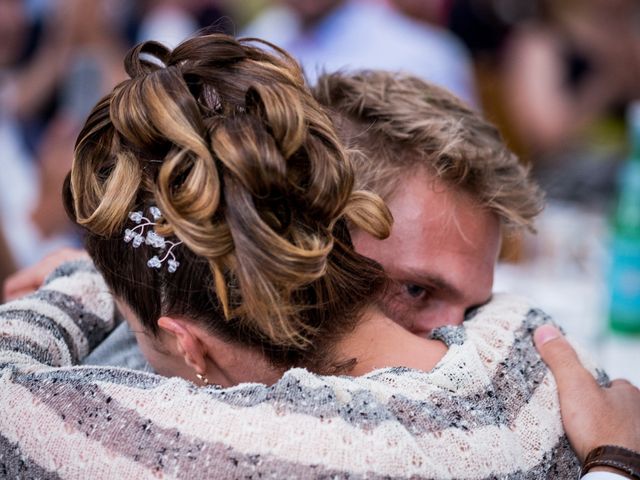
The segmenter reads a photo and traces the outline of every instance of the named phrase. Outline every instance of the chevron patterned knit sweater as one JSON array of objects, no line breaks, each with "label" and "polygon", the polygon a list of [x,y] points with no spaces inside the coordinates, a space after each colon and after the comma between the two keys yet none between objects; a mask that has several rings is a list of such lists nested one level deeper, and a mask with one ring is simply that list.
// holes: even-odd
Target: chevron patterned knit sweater
[{"label": "chevron patterned knit sweater", "polygon": [[275,385],[242,384],[233,388],[199,387],[183,379],[108,367],[81,367],[76,365],[114,326],[113,302],[102,279],[89,263],[75,262],[60,267],[36,294],[0,307],[0,477],[53,479],[232,478],[535,478],[574,479],[579,465],[562,431],[555,382],[532,346],[531,331],[548,318],[523,301],[500,295],[461,327],[440,329],[438,333],[450,349],[433,371],[427,373],[403,368],[386,368],[358,378],[317,376],[303,369],[291,369]]}]

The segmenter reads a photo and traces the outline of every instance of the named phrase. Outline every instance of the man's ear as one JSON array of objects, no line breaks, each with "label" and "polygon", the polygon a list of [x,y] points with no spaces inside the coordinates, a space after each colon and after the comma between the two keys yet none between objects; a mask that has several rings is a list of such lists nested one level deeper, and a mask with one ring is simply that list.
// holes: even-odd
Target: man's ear
[{"label": "man's ear", "polygon": [[206,371],[206,349],[200,337],[201,331],[197,327],[182,319],[178,318],[164,316],[158,319],[158,326],[166,333],[175,340],[178,353],[183,356],[185,363],[199,374],[205,375]]}]

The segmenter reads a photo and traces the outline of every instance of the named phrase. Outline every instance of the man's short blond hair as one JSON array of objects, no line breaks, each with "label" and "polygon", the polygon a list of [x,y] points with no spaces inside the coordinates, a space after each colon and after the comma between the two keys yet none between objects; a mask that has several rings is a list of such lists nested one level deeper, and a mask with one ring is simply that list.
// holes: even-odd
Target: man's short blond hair
[{"label": "man's short blond hair", "polygon": [[320,77],[314,93],[319,102],[329,108],[342,140],[352,152],[358,186],[369,189],[387,199],[395,191],[403,177],[413,169],[422,167],[435,177],[468,193],[482,206],[496,213],[505,227],[525,227],[531,229],[533,219],[543,208],[543,195],[541,189],[529,176],[529,171],[505,145],[497,129],[462,101],[446,90],[409,75],[374,70],[343,73],[326,74]]}]

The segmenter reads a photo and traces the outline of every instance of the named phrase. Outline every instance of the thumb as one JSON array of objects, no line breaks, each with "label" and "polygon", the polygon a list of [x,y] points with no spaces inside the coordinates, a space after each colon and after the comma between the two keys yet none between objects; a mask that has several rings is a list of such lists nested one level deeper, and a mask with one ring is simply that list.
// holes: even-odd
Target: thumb
[{"label": "thumb", "polygon": [[590,384],[597,386],[595,379],[588,370],[583,367],[575,351],[557,327],[548,324],[538,327],[534,333],[534,343],[543,360],[547,365],[553,374],[561,396],[563,391],[572,391],[579,392],[584,390]]}]

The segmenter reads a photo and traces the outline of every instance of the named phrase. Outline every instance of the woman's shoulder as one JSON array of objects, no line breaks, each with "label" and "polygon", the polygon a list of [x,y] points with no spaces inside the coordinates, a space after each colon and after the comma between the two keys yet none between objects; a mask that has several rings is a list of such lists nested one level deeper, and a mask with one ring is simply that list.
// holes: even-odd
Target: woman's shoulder
[{"label": "woman's shoulder", "polygon": [[[486,365],[490,365],[512,355],[514,350],[522,349],[535,352],[532,336],[535,329],[542,324],[550,323],[555,324],[551,317],[529,300],[515,295],[505,294],[495,294],[489,302],[467,313],[465,320],[461,325],[440,327],[431,332],[431,338],[439,340],[446,344],[450,350],[457,351],[461,355],[479,354]],[[452,359],[446,357],[441,364]]]},{"label": "woman's shoulder", "polygon": [[[478,308],[469,314],[461,329],[463,333],[457,332],[455,336],[464,338],[464,342],[468,341],[470,349],[478,353],[489,370],[498,366],[521,370],[525,377],[531,376],[533,368],[540,370],[541,374],[548,371],[534,346],[533,333],[542,324],[552,324],[563,330],[555,319],[534,302],[526,298],[511,294],[501,293],[494,295],[490,302]],[[607,382],[606,374],[600,370],[585,349],[570,340],[583,363],[602,384]],[[452,337],[451,333],[446,331],[435,334],[445,337]]]},{"label": "woman's shoulder", "polygon": [[[432,338],[440,340],[447,345],[448,351],[430,372],[403,367],[383,368],[359,377],[341,376],[319,376],[302,369],[292,369],[273,387],[276,391],[282,385],[287,392],[295,383],[295,390],[308,392],[330,391],[339,398],[350,398],[364,391],[386,404],[390,398],[399,397],[424,402],[442,397],[471,401],[479,396],[503,400],[518,391],[527,400],[543,381],[550,387],[555,388],[547,367],[542,361],[533,344],[533,332],[540,325],[553,322],[550,316],[524,298],[501,294],[495,296],[490,302],[471,313],[462,325],[441,327],[432,332]],[[514,405],[514,410],[518,410],[522,405]]]},{"label": "woman's shoulder", "polygon": [[529,300],[518,296],[503,294],[497,294],[486,304],[469,313],[464,323],[459,326],[441,328],[433,332],[432,337],[439,339],[448,345],[449,351],[434,372],[451,379],[456,391],[467,393],[482,390],[485,395],[498,397],[504,400],[516,398],[530,398],[547,376],[548,370],[535,348],[533,341],[533,333],[538,326],[547,323],[553,323],[551,317]]}]

